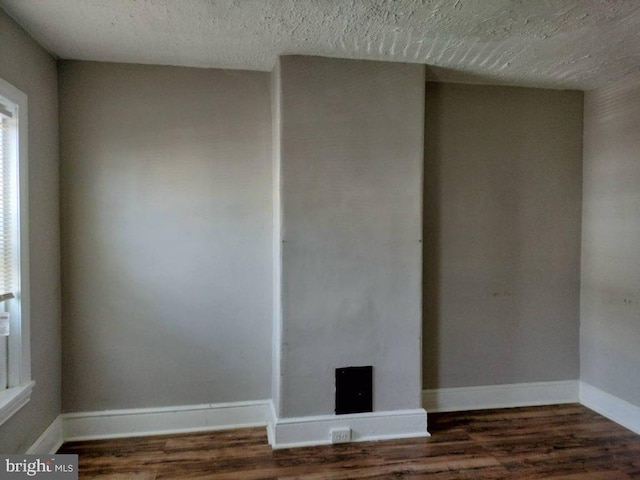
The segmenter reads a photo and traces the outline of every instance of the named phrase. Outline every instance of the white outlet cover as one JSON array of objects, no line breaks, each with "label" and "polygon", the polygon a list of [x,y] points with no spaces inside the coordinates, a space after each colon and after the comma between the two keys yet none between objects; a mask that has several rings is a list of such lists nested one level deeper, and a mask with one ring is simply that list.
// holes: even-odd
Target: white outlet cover
[{"label": "white outlet cover", "polygon": [[351,441],[351,429],[348,427],[342,427],[336,428],[331,430],[331,440],[332,444],[347,443]]}]

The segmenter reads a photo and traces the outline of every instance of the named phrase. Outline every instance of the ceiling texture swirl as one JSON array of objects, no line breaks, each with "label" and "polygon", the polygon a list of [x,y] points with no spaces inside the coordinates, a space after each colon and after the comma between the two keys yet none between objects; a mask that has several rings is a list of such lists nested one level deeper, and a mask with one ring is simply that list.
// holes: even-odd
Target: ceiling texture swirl
[{"label": "ceiling texture swirl", "polygon": [[590,90],[607,84],[640,70],[640,0],[0,0],[0,6],[48,50],[59,58],[133,63],[258,70],[271,70],[278,55],[295,54],[419,63],[428,65],[428,77],[434,80]]}]

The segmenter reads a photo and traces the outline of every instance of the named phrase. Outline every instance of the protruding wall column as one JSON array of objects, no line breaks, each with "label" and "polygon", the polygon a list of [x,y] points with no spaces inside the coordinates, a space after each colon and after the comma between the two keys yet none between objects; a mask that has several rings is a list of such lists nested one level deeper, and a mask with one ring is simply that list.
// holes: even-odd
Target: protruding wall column
[{"label": "protruding wall column", "polygon": [[[274,257],[277,280],[274,337],[274,420],[270,433],[273,446],[329,443],[331,427],[350,426],[353,440],[427,435],[426,414],[421,406],[421,259],[424,98],[424,67],[418,65],[294,56],[280,58],[273,76],[274,162],[277,218],[275,222]],[[373,365],[373,412],[335,416],[335,368]]]}]

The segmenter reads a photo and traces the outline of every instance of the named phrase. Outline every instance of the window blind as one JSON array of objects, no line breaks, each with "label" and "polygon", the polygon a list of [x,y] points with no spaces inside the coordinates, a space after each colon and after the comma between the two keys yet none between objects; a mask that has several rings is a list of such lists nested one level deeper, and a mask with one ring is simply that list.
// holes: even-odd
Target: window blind
[{"label": "window blind", "polygon": [[14,258],[13,246],[15,234],[15,218],[13,201],[14,169],[12,160],[14,147],[11,136],[14,132],[14,117],[10,108],[0,103],[0,301],[9,299],[14,297]]}]

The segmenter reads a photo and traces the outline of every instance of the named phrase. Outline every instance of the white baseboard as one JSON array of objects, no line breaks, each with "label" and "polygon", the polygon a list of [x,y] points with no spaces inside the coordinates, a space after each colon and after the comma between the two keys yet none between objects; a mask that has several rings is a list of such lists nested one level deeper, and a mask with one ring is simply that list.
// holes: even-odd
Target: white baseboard
[{"label": "white baseboard", "polygon": [[271,417],[270,400],[262,401],[225,403],[170,407],[71,413],[59,415],[54,421],[26,452],[30,454],[44,454],[53,453],[58,450],[64,441],[85,440],[191,432],[259,426],[267,426]]},{"label": "white baseboard", "polygon": [[261,426],[267,426],[270,415],[270,400],[239,402],[170,407],[73,413],[63,414],[64,436],[65,441],[153,435]]},{"label": "white baseboard", "polygon": [[277,415],[275,406],[272,399],[269,402],[269,416],[267,426],[267,431],[268,441],[269,445],[275,445],[275,427],[277,420]]},{"label": "white baseboard", "polygon": [[578,402],[578,380],[543,382],[497,385],[424,390],[422,394],[423,406],[429,413],[436,412],[445,412],[529,406],[546,405]]},{"label": "white baseboard", "polygon": [[350,427],[352,433],[351,442],[420,437],[427,437],[427,415],[423,409],[393,411],[340,415],[332,415],[292,418],[275,418],[275,422],[270,427],[270,442],[273,448],[277,449],[330,444],[331,429],[341,427]]},{"label": "white baseboard", "polygon": [[[333,415],[293,418],[278,418],[272,400],[170,407],[71,413],[60,415],[30,448],[27,453],[54,453],[64,441],[154,435],[260,426],[267,427],[268,440],[274,449],[330,444],[330,429],[348,426],[352,431],[352,441],[365,441],[428,436],[426,411],[422,409],[405,410],[347,415]],[[572,381],[545,382],[424,390],[422,395],[424,408],[429,412],[440,412],[542,405],[578,402],[631,430],[640,434],[640,408],[584,382]]]},{"label": "white baseboard", "polygon": [[348,415],[333,415],[278,419],[272,400],[155,408],[69,413],[60,415],[33,445],[27,453],[54,453],[64,441],[87,440],[190,432],[262,426],[267,427],[268,441],[275,449],[330,444],[330,429],[338,427],[351,427],[353,442],[428,436],[426,412],[422,409],[367,413]]},{"label": "white baseboard", "polygon": [[579,398],[581,403],[585,406],[630,430],[640,435],[640,407],[623,400],[585,382],[579,381]]},{"label": "white baseboard", "polygon": [[56,452],[63,443],[64,439],[63,434],[63,418],[59,415],[25,453],[30,454],[52,454]]}]

